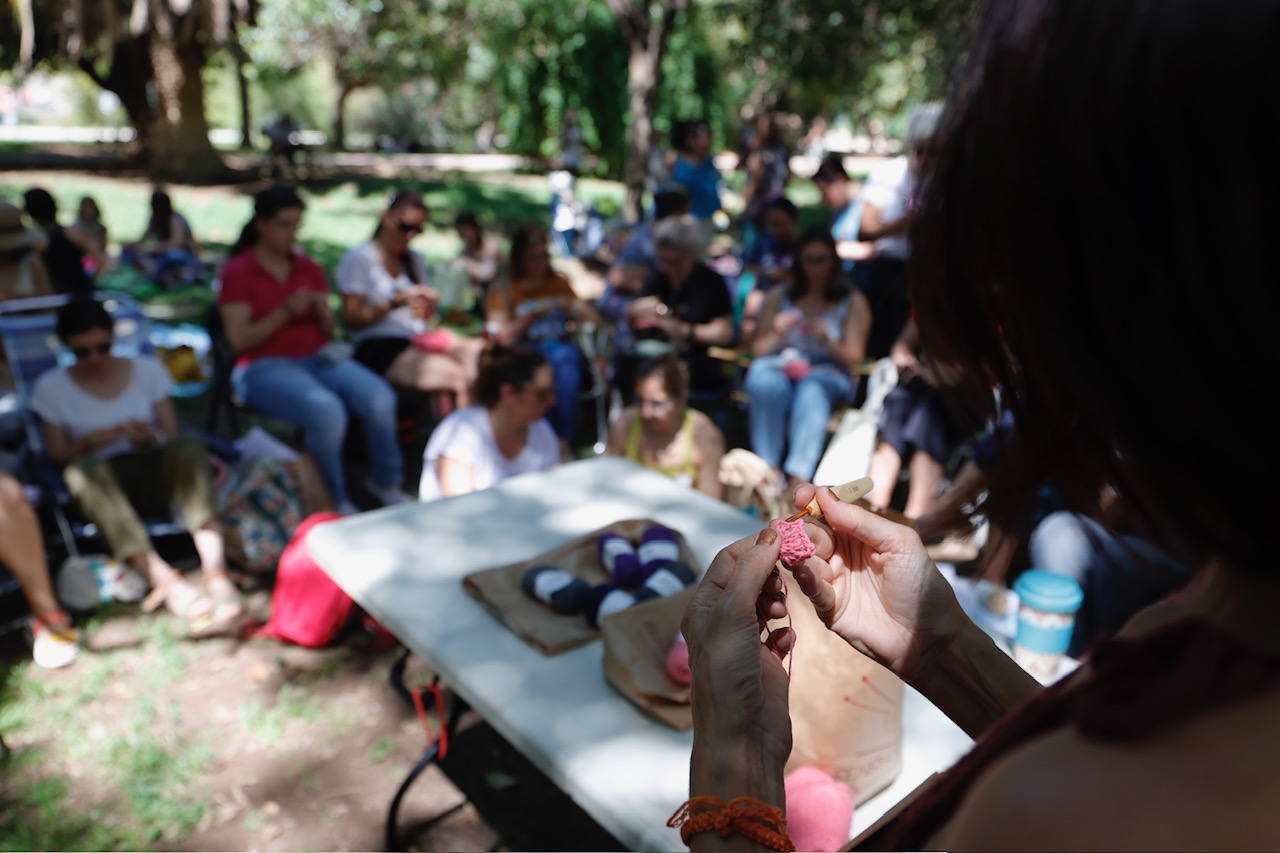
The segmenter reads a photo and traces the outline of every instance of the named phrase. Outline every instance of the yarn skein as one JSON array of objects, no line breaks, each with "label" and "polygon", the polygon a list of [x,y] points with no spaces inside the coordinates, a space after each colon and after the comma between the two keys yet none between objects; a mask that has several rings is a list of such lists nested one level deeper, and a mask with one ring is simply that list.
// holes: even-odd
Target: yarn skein
[{"label": "yarn skein", "polygon": [[669,528],[659,525],[654,525],[644,532],[637,553],[642,573],[642,582],[658,568],[663,561],[678,561],[681,555],[677,534]]},{"label": "yarn skein", "polygon": [[612,584],[602,584],[590,588],[583,594],[582,610],[589,625],[594,628],[598,628],[601,620],[609,614],[619,612],[633,606],[637,601],[636,597]]},{"label": "yarn skein", "polygon": [[644,581],[645,577],[642,571],[640,558],[631,542],[617,533],[605,533],[598,538],[598,554],[602,566],[610,575],[615,585],[625,589],[636,587]]},{"label": "yarn skein", "polygon": [[639,602],[676,595],[696,581],[696,575],[690,567],[683,563],[673,560],[662,560],[657,564],[643,584],[635,593],[635,600]]},{"label": "yarn skein", "polygon": [[522,578],[521,587],[528,595],[550,606],[554,612],[567,615],[581,612],[584,602],[584,594],[590,589],[586,583],[567,572],[554,566],[544,564],[529,569]]}]

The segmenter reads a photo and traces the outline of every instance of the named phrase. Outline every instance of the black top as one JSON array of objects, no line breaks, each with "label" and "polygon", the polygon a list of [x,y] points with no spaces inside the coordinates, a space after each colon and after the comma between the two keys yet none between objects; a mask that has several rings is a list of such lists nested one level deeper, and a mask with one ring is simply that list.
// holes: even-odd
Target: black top
[{"label": "black top", "polygon": [[[658,297],[678,319],[691,324],[701,325],[721,317],[732,317],[732,306],[728,286],[724,278],[699,260],[695,265],[688,278],[679,288],[674,287],[669,277],[659,270],[654,270],[647,280],[641,295]],[[692,389],[700,391],[712,391],[724,389],[729,384],[729,375],[723,362],[707,356],[707,344],[689,343],[687,354]],[[636,338],[655,337],[666,337],[656,330],[637,330]]]},{"label": "black top", "polygon": [[92,280],[84,268],[85,252],[68,238],[62,225],[55,225],[47,230],[48,243],[42,255],[53,288],[57,293],[89,294],[92,290]]}]

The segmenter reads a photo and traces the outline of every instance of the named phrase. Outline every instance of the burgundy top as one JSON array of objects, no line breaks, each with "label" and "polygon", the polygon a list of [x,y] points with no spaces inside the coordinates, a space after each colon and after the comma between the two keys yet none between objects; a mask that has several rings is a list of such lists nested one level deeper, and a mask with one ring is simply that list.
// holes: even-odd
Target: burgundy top
[{"label": "burgundy top", "polygon": [[1170,727],[1209,709],[1241,700],[1273,686],[1280,678],[1280,657],[1259,652],[1204,622],[1183,619],[1142,638],[1103,640],[1093,648],[1089,660],[1093,676],[1086,680],[1068,677],[1049,687],[991,727],[970,752],[937,779],[899,815],[874,834],[863,839],[857,850],[922,850],[950,819],[970,786],[987,767],[1010,750],[1042,734],[1071,724],[1087,738],[1105,742],[1133,741]]}]

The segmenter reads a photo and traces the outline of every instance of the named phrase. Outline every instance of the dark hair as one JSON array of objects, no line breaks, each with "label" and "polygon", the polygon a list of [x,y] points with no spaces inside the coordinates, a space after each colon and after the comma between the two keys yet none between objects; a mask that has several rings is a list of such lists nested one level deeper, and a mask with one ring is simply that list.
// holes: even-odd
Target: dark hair
[{"label": "dark hair", "polygon": [[[430,211],[420,194],[412,190],[400,190],[395,193],[389,201],[385,212],[389,212],[404,208],[411,208],[419,210],[426,214]],[[418,267],[414,262],[414,256],[411,250],[406,249],[399,259],[402,267],[412,282],[416,284],[421,284]],[[382,231],[383,227],[382,217],[380,217],[372,237],[377,238]]]},{"label": "dark hair", "polygon": [[90,297],[76,297],[62,306],[58,311],[56,317],[56,335],[65,346],[72,337],[90,331],[100,329],[110,332],[114,331],[114,320],[101,302]]},{"label": "dark hair", "polygon": [[682,190],[676,189],[659,191],[654,194],[654,217],[655,221],[664,219],[670,216],[690,212],[690,200],[688,194]]},{"label": "dark hair", "polygon": [[24,206],[27,213],[36,222],[42,224],[55,223],[57,215],[57,205],[55,199],[47,190],[38,187],[27,190],[24,194]]},{"label": "dark hair", "polygon": [[[397,191],[390,199],[385,210],[389,212],[404,208],[411,208],[419,210],[425,214],[429,212],[429,208],[422,197],[418,192],[406,189]],[[375,238],[381,233],[383,226],[381,215],[372,236]]]},{"label": "dark hair", "polygon": [[762,209],[762,214],[774,210],[780,211],[793,219],[799,219],[799,211],[797,207],[794,203],[784,196],[779,196],[769,200]]},{"label": "dark hair", "polygon": [[173,209],[171,197],[164,191],[158,189],[153,192],[150,202],[151,213],[146,233],[153,236],[162,241],[170,240],[172,228]]},{"label": "dark hair", "polygon": [[526,271],[524,267],[524,255],[527,248],[540,236],[545,242],[547,238],[547,232],[542,226],[536,223],[527,223],[518,227],[512,235],[509,256],[509,276],[511,284],[524,278]]},{"label": "dark hair", "polygon": [[458,212],[454,219],[454,227],[457,228],[468,226],[477,228],[479,230],[484,230],[477,215],[473,210],[465,209]]},{"label": "dark hair", "polygon": [[517,346],[513,347],[494,345],[481,355],[478,374],[475,384],[475,397],[484,408],[493,408],[501,400],[501,389],[503,385],[510,385],[519,390],[524,388],[532,379],[537,370],[548,363],[542,352],[530,348]]},{"label": "dark hair", "polygon": [[95,215],[101,218],[101,210],[95,199],[91,196],[86,195],[81,198],[78,205],[78,210],[82,210],[86,204],[92,206]]},{"label": "dark hair", "polygon": [[802,254],[806,246],[816,243],[820,244],[831,253],[832,259],[831,271],[823,290],[823,298],[830,302],[838,303],[850,295],[853,289],[852,285],[844,274],[839,258],[835,241],[828,228],[821,226],[811,226],[804,231],[796,245],[795,261],[793,268],[794,275],[788,289],[788,299],[794,304],[805,297],[810,287],[802,259]]},{"label": "dark hair", "polygon": [[636,375],[636,387],[642,381],[653,376],[659,377],[667,394],[676,400],[687,401],[689,392],[690,378],[688,366],[677,354],[667,354],[646,360],[638,367]]},{"label": "dark hair", "polygon": [[833,183],[837,181],[848,181],[850,178],[844,167],[842,154],[836,153],[828,153],[823,159],[812,177],[812,181],[819,184],[828,183]]},{"label": "dark hair", "polygon": [[[1236,569],[1264,570],[1273,563],[1268,531],[1275,525],[1265,472],[1280,466],[1273,425],[1256,407],[1260,390],[1278,368],[1273,325],[1278,310],[1273,243],[1275,198],[1280,197],[1279,132],[1275,117],[1240,80],[1253,78],[1265,92],[1280,84],[1273,39],[1280,30],[1280,6],[1270,2],[1036,3],[1000,0],[986,6],[967,63],[940,124],[912,225],[909,279],[921,335],[933,359],[966,367],[970,403],[993,411],[992,385],[1017,423],[991,474],[989,498],[979,509],[995,522],[1013,518],[1039,487],[1052,486],[1076,507],[1094,503],[1103,486],[1114,486],[1151,535],[1199,562],[1216,560]],[[1119,220],[1098,228],[1095,204],[1124,186]],[[1240,369],[1224,370],[1217,356],[1229,352]],[[1185,169],[1188,162],[1219,164],[1210,172]]]},{"label": "dark hair", "polygon": [[257,245],[259,238],[256,222],[260,219],[269,219],[284,210],[293,209],[305,210],[306,204],[292,187],[285,185],[274,185],[254,194],[254,215],[246,224],[230,252],[230,256],[234,257]]},{"label": "dark hair", "polygon": [[687,151],[690,137],[700,129],[705,128],[709,130],[709,126],[706,120],[698,119],[674,122],[671,132],[671,145],[678,153]]}]

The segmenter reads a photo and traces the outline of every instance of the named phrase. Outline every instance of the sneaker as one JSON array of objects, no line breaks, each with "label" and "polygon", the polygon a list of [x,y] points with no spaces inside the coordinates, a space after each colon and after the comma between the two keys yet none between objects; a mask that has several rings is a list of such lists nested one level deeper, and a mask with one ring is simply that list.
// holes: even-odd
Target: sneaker
[{"label": "sneaker", "polygon": [[361,511],[356,505],[349,500],[340,500],[335,503],[334,511],[340,515],[345,516],[352,516],[360,513]]},{"label": "sneaker", "polygon": [[[52,625],[45,618],[33,617],[31,621],[31,629],[33,641],[33,659],[36,665],[48,669],[55,669],[65,667],[76,660],[79,650],[79,634],[69,623],[65,625]],[[66,619],[65,615],[58,614],[62,619]]]},{"label": "sneaker", "polygon": [[368,491],[385,507],[414,502],[415,498],[402,490],[398,485],[388,486],[379,486],[366,479],[365,484]]}]

